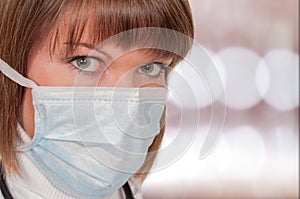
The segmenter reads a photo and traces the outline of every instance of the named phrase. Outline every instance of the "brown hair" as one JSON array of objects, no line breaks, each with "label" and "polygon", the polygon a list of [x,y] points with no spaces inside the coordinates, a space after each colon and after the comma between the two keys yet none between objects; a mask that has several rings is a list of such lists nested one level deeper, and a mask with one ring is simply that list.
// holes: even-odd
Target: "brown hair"
[{"label": "brown hair", "polygon": [[[69,26],[67,33],[67,41],[70,45],[67,46],[66,53],[75,49],[74,44],[79,42],[83,34],[87,25],[92,29],[91,41],[94,45],[114,35],[131,29],[147,27],[157,27],[169,29],[180,32],[189,38],[177,47],[180,52],[181,57],[166,51],[155,51],[156,54],[163,57],[174,57],[173,65],[177,64],[183,56],[187,54],[191,46],[194,33],[192,18],[188,0],[127,0],[125,1],[119,0],[22,0],[0,0],[0,57],[22,75],[26,76],[26,71],[29,53],[33,50],[34,46],[49,36],[52,36],[54,42],[49,47],[54,50],[60,38],[60,30],[61,22],[66,19],[66,13],[69,13],[67,18]],[[14,145],[18,136],[16,129],[17,123],[21,116],[22,96],[23,92],[22,87],[18,85],[0,73],[0,102],[1,106],[0,117],[0,156],[2,159],[2,163],[7,172],[18,171]],[[161,132],[155,139],[148,151],[158,151],[164,132],[164,127]],[[155,157],[153,156],[147,159],[146,163],[141,170],[146,171],[150,168]],[[134,38],[128,38],[129,43],[123,43],[120,45],[127,46],[133,43]],[[174,44],[172,37],[168,37],[170,41],[164,42],[168,44]],[[151,41],[156,40],[152,38]]]}]

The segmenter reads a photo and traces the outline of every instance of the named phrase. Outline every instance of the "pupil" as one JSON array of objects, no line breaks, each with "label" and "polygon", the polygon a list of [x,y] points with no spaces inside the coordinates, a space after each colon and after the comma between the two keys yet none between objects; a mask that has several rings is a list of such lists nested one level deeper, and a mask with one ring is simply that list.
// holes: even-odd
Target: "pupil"
[{"label": "pupil", "polygon": [[82,67],[80,68],[87,68],[89,65],[89,61],[86,59],[81,59],[79,60],[78,61],[78,65]]},{"label": "pupil", "polygon": [[143,69],[145,72],[149,72],[150,70],[150,73],[153,69],[154,68],[150,65],[145,65],[143,68]]},{"label": "pupil", "polygon": [[87,61],[86,59],[82,59],[81,62],[82,65],[84,65],[88,62]]}]

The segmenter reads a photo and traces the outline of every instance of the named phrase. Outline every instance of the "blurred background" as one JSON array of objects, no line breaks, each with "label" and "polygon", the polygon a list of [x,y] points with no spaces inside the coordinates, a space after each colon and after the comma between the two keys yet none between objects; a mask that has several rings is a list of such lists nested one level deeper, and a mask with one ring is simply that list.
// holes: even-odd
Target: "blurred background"
[{"label": "blurred background", "polygon": [[[202,78],[197,75],[183,63],[176,69],[177,73],[182,75],[192,88],[195,96],[190,96],[185,86],[173,80],[172,89],[182,90],[185,97],[182,101],[176,99],[176,94],[168,99],[167,112],[166,134],[162,148],[168,147],[181,135],[180,140],[186,137],[193,138],[189,145],[176,160],[162,168],[153,171],[143,186],[143,194],[145,199],[156,198],[291,198],[299,198],[299,35],[299,0],[190,0],[196,29],[196,42],[202,45],[208,55],[213,61],[222,83],[223,88],[212,83],[205,87]],[[216,144],[207,156],[203,157],[200,152],[210,131],[216,123],[212,122],[212,118],[219,118],[217,124],[221,134],[215,138]],[[224,90],[225,96],[219,95],[209,95],[211,85],[217,90]],[[197,105],[189,100],[197,100]],[[214,82],[213,78],[205,81]],[[158,162],[164,158],[159,156]],[[183,118],[187,118],[184,123]],[[197,51],[191,53],[197,54]]]}]

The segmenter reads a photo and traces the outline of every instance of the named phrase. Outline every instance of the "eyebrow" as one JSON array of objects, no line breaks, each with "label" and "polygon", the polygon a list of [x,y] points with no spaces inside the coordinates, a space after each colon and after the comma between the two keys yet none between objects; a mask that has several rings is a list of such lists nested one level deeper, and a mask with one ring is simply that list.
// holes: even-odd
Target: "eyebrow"
[{"label": "eyebrow", "polygon": [[[95,50],[100,53],[104,54],[107,58],[112,59],[112,58],[109,54],[104,51],[101,50],[97,48],[91,44],[87,43],[73,43],[71,44],[77,46],[82,46],[89,49],[94,50]],[[67,42],[63,43],[69,45],[72,43]]]}]

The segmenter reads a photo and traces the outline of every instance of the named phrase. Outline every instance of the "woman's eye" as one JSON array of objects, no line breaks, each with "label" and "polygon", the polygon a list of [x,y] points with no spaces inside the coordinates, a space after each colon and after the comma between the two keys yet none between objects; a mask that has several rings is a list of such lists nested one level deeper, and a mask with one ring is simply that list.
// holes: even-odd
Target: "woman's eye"
[{"label": "woman's eye", "polygon": [[75,57],[70,60],[70,63],[77,69],[81,71],[88,72],[94,72],[102,70],[104,64],[102,60],[96,57],[80,56],[79,57]]},{"label": "woman's eye", "polygon": [[150,63],[152,64],[147,64],[142,66],[138,68],[138,73],[143,74],[147,76],[152,77],[154,78],[159,76],[161,73],[165,71],[165,66],[163,64],[159,63]]}]

